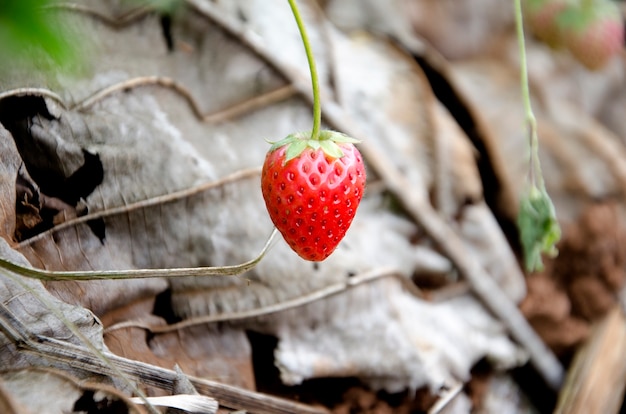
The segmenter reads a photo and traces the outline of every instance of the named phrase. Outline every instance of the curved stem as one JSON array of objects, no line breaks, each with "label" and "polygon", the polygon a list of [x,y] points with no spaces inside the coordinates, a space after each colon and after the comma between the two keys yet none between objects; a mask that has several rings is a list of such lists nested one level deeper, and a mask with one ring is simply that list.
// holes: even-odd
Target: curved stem
[{"label": "curved stem", "polygon": [[290,6],[298,27],[307,58],[311,76],[313,95],[313,127],[311,135],[311,139],[318,140],[321,122],[321,108],[318,77],[317,73],[316,66],[309,39],[295,0],[288,0]]},{"label": "curved stem", "polygon": [[263,258],[271,246],[273,240],[277,233],[277,229],[275,227],[261,251],[256,257],[242,264],[214,267],[172,268],[139,269],[119,270],[89,271],[51,271],[22,266],[6,259],[0,257],[0,269],[4,269],[23,276],[41,280],[67,280],[78,281],[112,279],[132,279],[162,277],[182,277],[223,276],[236,276],[254,268]]},{"label": "curved stem", "polygon": [[529,175],[530,183],[532,187],[538,187],[543,190],[544,186],[539,160],[538,147],[537,125],[535,116],[532,109],[529,87],[525,41],[523,26],[523,22],[521,0],[514,0],[515,8],[516,31],[519,49],[520,67],[520,80],[522,97],[529,137],[530,156]]}]

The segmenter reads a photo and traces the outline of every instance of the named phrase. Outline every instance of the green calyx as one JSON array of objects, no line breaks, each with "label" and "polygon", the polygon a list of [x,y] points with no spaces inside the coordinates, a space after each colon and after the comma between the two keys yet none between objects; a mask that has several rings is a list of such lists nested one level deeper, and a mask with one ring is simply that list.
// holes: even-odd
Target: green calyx
[{"label": "green calyx", "polygon": [[327,130],[323,130],[319,132],[317,139],[311,139],[311,132],[299,132],[291,134],[279,141],[274,142],[270,142],[272,145],[269,151],[274,151],[286,145],[285,163],[297,157],[308,147],[315,150],[322,149],[327,156],[334,158],[340,158],[344,155],[338,143],[348,143],[355,144],[361,142],[340,132]]},{"label": "green calyx", "polygon": [[530,272],[543,269],[542,257],[542,253],[546,254],[550,257],[555,257],[558,252],[555,246],[560,239],[561,235],[561,230],[557,220],[553,204],[545,190],[541,190],[532,186],[528,192],[522,197],[517,220],[522,245],[524,252],[525,269]]}]

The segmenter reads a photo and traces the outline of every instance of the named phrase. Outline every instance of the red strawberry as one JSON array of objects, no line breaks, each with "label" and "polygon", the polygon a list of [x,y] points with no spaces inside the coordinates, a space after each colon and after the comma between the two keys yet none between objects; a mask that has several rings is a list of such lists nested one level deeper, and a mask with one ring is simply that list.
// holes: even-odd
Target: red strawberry
[{"label": "red strawberry", "polygon": [[347,231],[353,219],[363,194],[366,178],[363,161],[359,152],[353,144],[357,141],[337,132],[329,131],[321,131],[318,140],[310,139],[308,135],[303,133],[293,134],[273,145],[266,156],[262,172],[261,182],[262,192],[271,220],[294,251],[304,259],[312,261],[322,261],[332,253]]},{"label": "red strawberry", "polygon": [[609,1],[604,0],[599,2],[592,3],[592,7],[579,7],[567,12],[562,16],[561,23],[564,28],[564,37],[566,45],[574,57],[588,69],[593,70],[601,68],[612,58],[619,53],[624,41],[624,27],[618,5]]},{"label": "red strawberry", "polygon": [[533,34],[540,40],[547,44],[551,47],[556,48],[561,47],[563,43],[561,29],[558,23],[558,16],[566,10],[571,4],[571,0],[526,0],[524,3],[524,13],[529,27]]}]

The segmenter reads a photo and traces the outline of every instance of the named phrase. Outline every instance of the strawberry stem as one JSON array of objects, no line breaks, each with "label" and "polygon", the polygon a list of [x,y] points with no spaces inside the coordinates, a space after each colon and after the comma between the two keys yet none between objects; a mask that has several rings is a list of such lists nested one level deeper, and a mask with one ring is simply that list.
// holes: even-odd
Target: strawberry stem
[{"label": "strawberry stem", "polygon": [[313,140],[318,140],[321,122],[321,108],[318,76],[310,42],[298,8],[295,0],[288,0],[290,6],[298,27],[307,58],[311,76],[313,95],[313,127],[310,138]]},{"label": "strawberry stem", "polygon": [[530,154],[529,171],[529,187],[521,197],[517,220],[519,234],[523,250],[525,267],[528,272],[543,269],[541,257],[543,252],[553,257],[558,253],[555,247],[561,236],[561,232],[552,201],[546,191],[539,160],[539,148],[536,119],[532,109],[529,86],[522,13],[521,0],[514,0],[516,31],[519,47],[521,91],[529,137]]},{"label": "strawberry stem", "polygon": [[539,160],[538,147],[538,141],[536,119],[532,108],[529,87],[526,52],[525,49],[525,40],[523,26],[523,22],[521,0],[514,0],[515,8],[516,29],[519,49],[521,91],[527,126],[528,126],[530,153],[529,178],[532,187],[538,187],[542,190],[545,189]]}]

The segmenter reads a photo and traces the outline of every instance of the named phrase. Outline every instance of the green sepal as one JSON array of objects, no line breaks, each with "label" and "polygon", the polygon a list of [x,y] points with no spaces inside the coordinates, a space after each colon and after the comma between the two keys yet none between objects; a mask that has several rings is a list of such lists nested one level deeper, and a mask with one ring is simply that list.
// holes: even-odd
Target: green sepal
[{"label": "green sepal", "polygon": [[320,149],[321,145],[321,142],[316,140],[307,140],[307,145],[315,150],[316,150]]},{"label": "green sepal", "polygon": [[288,145],[292,143],[298,139],[295,134],[290,134],[285,138],[281,140],[277,141],[266,141],[271,144],[272,144],[269,151],[274,151],[286,145]]},{"label": "green sepal", "polygon": [[361,142],[361,141],[348,136],[340,132],[328,130],[322,130],[319,135],[319,141],[329,140],[336,143],[348,143],[357,144]]},{"label": "green sepal", "polygon": [[304,150],[308,145],[307,141],[303,140],[297,140],[287,145],[288,146],[285,153],[285,163],[299,156]]},{"label": "green sepal", "polygon": [[298,132],[289,135],[285,138],[276,142],[268,141],[272,145],[269,151],[274,151],[286,145],[285,163],[297,157],[308,147],[317,150],[321,148],[327,156],[334,158],[340,158],[344,155],[338,143],[347,143],[356,144],[361,142],[340,132],[324,130],[319,133],[318,139],[311,139],[311,132]]},{"label": "green sepal", "polygon": [[329,140],[325,140],[323,141],[319,141],[319,143],[323,151],[329,156],[335,158],[340,158],[344,156],[343,152],[339,146],[334,142]]},{"label": "green sepal", "polygon": [[540,190],[535,187],[531,187],[530,191],[522,198],[517,219],[517,223],[524,255],[524,261],[525,269],[530,272],[538,270],[543,270],[542,253],[544,253],[553,258],[559,253],[555,246],[561,237],[561,230],[557,220],[553,203],[545,190]]}]

